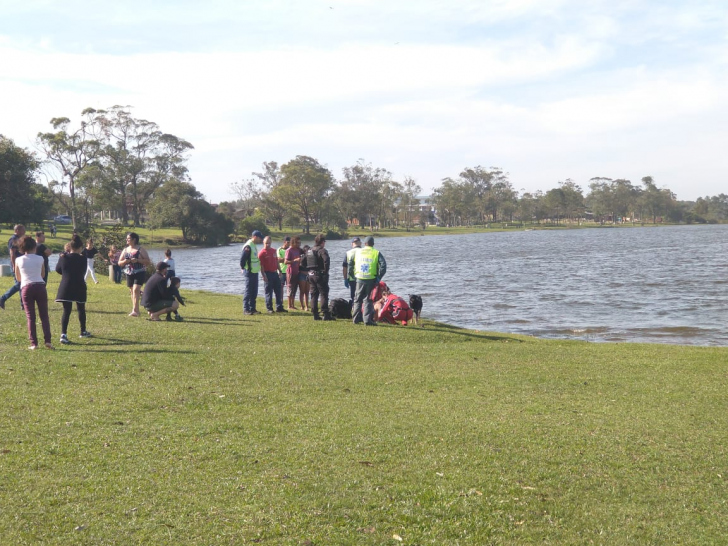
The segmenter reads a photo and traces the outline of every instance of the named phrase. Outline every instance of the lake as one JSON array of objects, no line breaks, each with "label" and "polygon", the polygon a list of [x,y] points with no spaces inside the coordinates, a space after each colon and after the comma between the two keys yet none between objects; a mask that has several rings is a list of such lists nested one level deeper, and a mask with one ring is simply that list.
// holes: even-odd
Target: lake
[{"label": "lake", "polygon": [[[686,226],[520,231],[449,236],[423,236],[375,239],[375,247],[385,255],[389,269],[384,279],[397,295],[420,294],[424,300],[423,317],[467,328],[555,338],[608,342],[650,342],[716,346],[728,346],[728,225]],[[239,264],[242,244],[216,248],[172,250],[178,276],[183,279],[182,289],[201,289],[241,295],[243,284]],[[349,296],[340,271],[349,240],[326,242],[335,269],[331,283],[331,298]],[[163,258],[162,250],[149,252],[154,262]]]}]

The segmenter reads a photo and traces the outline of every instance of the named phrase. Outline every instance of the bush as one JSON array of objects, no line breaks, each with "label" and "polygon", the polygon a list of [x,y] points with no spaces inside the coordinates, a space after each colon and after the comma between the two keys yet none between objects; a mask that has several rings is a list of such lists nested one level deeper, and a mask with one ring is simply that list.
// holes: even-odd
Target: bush
[{"label": "bush", "polygon": [[239,225],[240,227],[240,231],[246,240],[254,230],[260,231],[264,237],[270,234],[270,230],[266,224],[263,216],[259,214],[255,214],[242,220]]}]

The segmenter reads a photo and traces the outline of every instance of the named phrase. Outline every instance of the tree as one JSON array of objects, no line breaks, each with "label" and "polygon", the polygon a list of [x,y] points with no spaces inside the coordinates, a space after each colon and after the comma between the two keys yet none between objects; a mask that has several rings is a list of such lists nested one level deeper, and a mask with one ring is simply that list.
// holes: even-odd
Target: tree
[{"label": "tree", "polygon": [[417,196],[422,192],[421,188],[412,177],[406,176],[402,185],[403,187],[402,198],[405,214],[405,223],[406,231],[410,231],[410,229],[413,225],[413,207],[418,207],[419,203]]},{"label": "tree", "polygon": [[51,197],[47,189],[35,181],[39,167],[39,162],[33,153],[15,145],[13,141],[0,135],[0,223],[19,223],[42,222],[50,210]]},{"label": "tree", "polygon": [[341,212],[351,221],[357,219],[362,226],[368,224],[372,230],[375,217],[380,226],[383,218],[387,213],[387,209],[394,205],[396,188],[393,184],[391,173],[384,168],[375,168],[360,158],[354,166],[343,168],[343,178],[340,183],[340,189],[338,193],[338,200]]},{"label": "tree", "polygon": [[158,189],[148,206],[151,224],[161,227],[168,227],[172,226],[181,228],[184,241],[211,246],[227,243],[234,228],[234,222],[220,213],[216,212],[212,206],[202,198],[202,194],[190,183],[171,179]]},{"label": "tree", "polygon": [[[90,107],[82,111],[82,119],[78,128],[74,130],[69,130],[70,119],[65,117],[53,118],[50,122],[55,132],[43,133],[38,133],[37,142],[40,150],[47,160],[46,164],[49,171],[49,189],[71,217],[75,227],[76,223],[78,192],[84,190],[78,186],[78,180],[80,176],[98,157],[101,152],[102,144],[101,126],[98,112]],[[67,196],[64,191],[68,192]]]},{"label": "tree", "polygon": [[255,172],[252,174],[262,182],[264,190],[260,195],[260,202],[263,213],[271,221],[278,225],[279,230],[283,230],[283,222],[289,214],[289,210],[285,203],[276,198],[275,188],[281,183],[281,171],[276,161],[263,162],[263,171],[258,173]]},{"label": "tree", "polygon": [[310,224],[317,216],[323,203],[333,186],[333,178],[329,170],[313,158],[299,155],[281,167],[281,181],[271,192],[273,198],[280,202],[285,203],[304,218],[306,234],[310,234]]}]

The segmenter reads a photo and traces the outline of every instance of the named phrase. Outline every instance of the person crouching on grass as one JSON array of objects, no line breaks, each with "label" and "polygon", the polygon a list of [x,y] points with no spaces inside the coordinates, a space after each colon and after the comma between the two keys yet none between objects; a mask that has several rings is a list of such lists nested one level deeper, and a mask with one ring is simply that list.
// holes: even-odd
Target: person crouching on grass
[{"label": "person crouching on grass", "polygon": [[169,295],[167,287],[167,278],[166,278],[168,266],[165,262],[159,262],[156,266],[156,271],[147,282],[142,298],[142,305],[148,312],[150,321],[160,321],[160,315],[172,312],[176,312],[180,304],[174,299],[169,299]]}]

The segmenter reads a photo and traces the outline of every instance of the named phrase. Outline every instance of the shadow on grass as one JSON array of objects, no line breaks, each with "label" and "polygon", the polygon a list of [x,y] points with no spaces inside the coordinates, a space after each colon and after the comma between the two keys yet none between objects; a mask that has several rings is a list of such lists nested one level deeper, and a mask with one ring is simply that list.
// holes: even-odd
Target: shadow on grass
[{"label": "shadow on grass", "polygon": [[491,335],[475,332],[471,330],[467,330],[456,326],[441,324],[438,323],[434,325],[426,324],[423,329],[427,331],[436,331],[448,334],[452,334],[477,339],[491,341],[506,341],[510,342],[523,343],[524,340],[508,336],[495,335]]},{"label": "shadow on grass", "polygon": [[[193,318],[195,319],[184,318],[182,323],[203,324],[227,324],[232,323],[245,324],[252,323],[252,321],[249,321],[238,319],[213,318],[209,319]],[[162,320],[163,323],[167,321]],[[175,322],[174,320],[169,322]]]},{"label": "shadow on grass", "polygon": [[[101,348],[104,346],[92,346],[76,344],[77,347],[82,347],[83,353],[113,353],[118,354],[124,352],[121,346],[122,344],[110,346],[112,348]],[[195,351],[187,350],[159,349],[153,349],[140,349],[136,350],[135,354],[174,354],[178,355],[187,354],[199,354]]]}]

